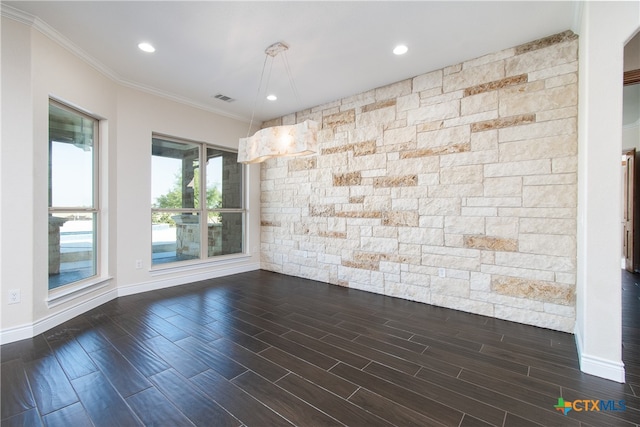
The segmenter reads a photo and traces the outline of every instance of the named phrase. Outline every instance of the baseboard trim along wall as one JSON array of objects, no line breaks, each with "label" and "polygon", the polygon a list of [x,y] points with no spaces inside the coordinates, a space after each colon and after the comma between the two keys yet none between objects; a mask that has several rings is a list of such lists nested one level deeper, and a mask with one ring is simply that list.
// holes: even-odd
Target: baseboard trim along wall
[{"label": "baseboard trim along wall", "polygon": [[587,354],[583,352],[582,341],[580,334],[576,330],[575,338],[581,372],[588,374],[607,379],[621,383],[625,383],[625,372],[624,363],[621,361],[615,361]]},{"label": "baseboard trim along wall", "polygon": [[83,302],[29,324],[25,324],[0,331],[0,345],[31,338],[116,298],[193,282],[256,270],[260,268],[259,263],[251,263],[200,272],[194,274],[140,283],[109,290]]},{"label": "baseboard trim along wall", "polygon": [[92,309],[112,300],[118,296],[116,289],[111,289],[98,295],[91,299],[70,307],[66,309],[38,320],[32,323],[0,331],[0,344],[5,344],[25,339],[31,338],[67,321]]},{"label": "baseboard trim along wall", "polygon": [[220,268],[213,270],[202,271],[191,274],[181,274],[180,276],[140,283],[127,286],[118,287],[118,296],[120,297],[179,285],[204,280],[252,271],[260,269],[259,263],[254,263],[246,264],[237,265]]}]

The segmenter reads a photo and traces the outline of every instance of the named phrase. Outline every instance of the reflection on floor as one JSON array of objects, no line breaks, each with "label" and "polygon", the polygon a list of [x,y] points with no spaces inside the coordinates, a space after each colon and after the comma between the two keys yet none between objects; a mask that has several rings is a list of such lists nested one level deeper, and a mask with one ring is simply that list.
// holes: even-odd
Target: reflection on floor
[{"label": "reflection on floor", "polygon": [[623,352],[623,361],[625,366],[627,382],[634,388],[636,394],[640,395],[640,274],[633,274],[623,270],[622,273],[622,330]]}]

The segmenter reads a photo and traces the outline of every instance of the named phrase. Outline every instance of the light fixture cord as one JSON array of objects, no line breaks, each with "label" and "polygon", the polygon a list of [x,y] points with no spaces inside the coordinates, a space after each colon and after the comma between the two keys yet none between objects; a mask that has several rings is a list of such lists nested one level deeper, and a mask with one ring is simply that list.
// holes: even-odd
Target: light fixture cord
[{"label": "light fixture cord", "polygon": [[299,106],[300,104],[300,98],[298,90],[294,80],[293,77],[289,63],[287,53],[285,50],[283,53],[283,58],[285,67],[294,96]]},{"label": "light fixture cord", "polygon": [[268,55],[265,55],[265,57],[263,65],[261,74],[258,88],[255,99],[249,126],[247,134],[247,139],[250,135],[257,105],[261,90],[268,57]]}]

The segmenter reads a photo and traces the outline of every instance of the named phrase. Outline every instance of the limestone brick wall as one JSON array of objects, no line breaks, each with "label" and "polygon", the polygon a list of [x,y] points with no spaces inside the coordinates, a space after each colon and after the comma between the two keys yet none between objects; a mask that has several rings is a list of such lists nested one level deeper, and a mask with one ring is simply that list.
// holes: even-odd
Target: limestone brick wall
[{"label": "limestone brick wall", "polygon": [[575,318],[577,161],[578,39],[569,31],[418,76],[271,121],[263,125],[290,124],[308,119],[320,122],[319,153],[315,156],[268,160],[261,167],[261,268],[338,285],[573,333]]}]

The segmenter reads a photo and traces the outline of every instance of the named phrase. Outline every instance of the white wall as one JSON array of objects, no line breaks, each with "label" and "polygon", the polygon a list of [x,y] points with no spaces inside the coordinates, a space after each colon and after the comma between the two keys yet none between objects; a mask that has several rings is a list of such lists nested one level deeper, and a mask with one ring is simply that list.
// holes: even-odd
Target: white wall
[{"label": "white wall", "polygon": [[[31,141],[27,143],[33,147],[33,191],[32,202],[34,245],[31,256],[34,261],[32,281],[23,283],[22,287],[31,287],[33,291],[33,317],[30,321],[39,321],[72,308],[77,304],[111,291],[115,289],[116,284],[113,280],[107,287],[90,293],[82,298],[67,302],[53,309],[49,308],[46,301],[48,297],[48,198],[48,147],[49,98],[51,97],[75,106],[92,115],[105,119],[101,141],[101,184],[109,198],[101,200],[101,205],[109,207],[115,200],[115,194],[108,194],[114,183],[114,172],[108,167],[115,159],[116,137],[117,85],[108,78],[97,72],[85,62],[38,31],[31,29],[31,56],[32,60],[31,85],[33,103],[31,116],[33,120]],[[107,222],[100,225],[112,233],[116,226],[115,218],[108,216]],[[102,262],[106,275],[115,275],[115,272],[108,263],[110,257],[105,257]],[[29,256],[29,252],[22,255]],[[26,299],[23,304],[29,303]]]},{"label": "white wall", "polygon": [[584,2],[580,33],[579,155],[578,224],[578,272],[576,336],[582,371],[624,383],[624,369],[621,353],[620,223],[620,191],[612,191],[620,186],[619,170],[621,147],[623,50],[625,44],[640,27],[640,4],[636,2]]},{"label": "white wall", "polygon": [[[0,294],[6,296],[9,289],[21,289],[22,303],[9,305],[4,298],[1,302],[0,342],[4,343],[32,336],[117,296],[258,268],[260,255],[254,252],[243,257],[210,262],[206,265],[150,272],[151,249],[150,198],[151,134],[157,132],[232,148],[236,146],[239,137],[246,135],[248,124],[139,91],[119,84],[27,23],[22,23],[2,16],[2,151],[0,177],[2,212],[2,256]],[[48,156],[48,108],[49,96],[70,104],[101,119],[101,191],[104,237],[102,244],[102,273],[107,285],[90,291],[57,305],[48,304]],[[249,168],[249,206],[250,212],[246,246],[251,249],[259,240],[259,165]],[[143,259],[144,269],[135,269],[135,259]]]},{"label": "white wall", "polygon": [[[199,279],[213,267],[223,271],[234,272],[240,266],[259,263],[259,253],[253,253],[252,258],[238,261],[219,261],[212,264],[176,270],[150,272],[151,254],[150,199],[151,181],[140,177],[151,177],[151,134],[156,133],[208,143],[223,147],[236,148],[239,136],[246,133],[248,124],[228,119],[184,105],[177,104],[130,88],[120,87],[118,94],[118,153],[117,158],[118,172],[117,183],[118,205],[118,248],[117,255],[118,284],[121,294],[156,288],[159,281],[167,285]],[[248,250],[259,241],[259,165],[252,165],[250,186],[252,190],[249,209],[258,209],[251,217],[247,245]],[[143,259],[143,269],[135,269],[135,259]]]},{"label": "white wall", "polygon": [[[33,134],[32,101],[30,71],[32,66],[30,53],[31,35],[28,28],[13,21],[2,21],[2,112],[0,190],[2,213],[0,226],[2,230],[2,253],[0,274],[2,303],[0,326],[3,330],[9,325],[15,326],[28,323],[33,316],[33,306],[29,303],[33,298],[33,288],[21,285],[33,282],[34,263],[33,250],[34,243],[33,224],[33,164],[34,150],[32,142]],[[7,305],[6,297],[8,289],[21,288],[23,304]]]}]

